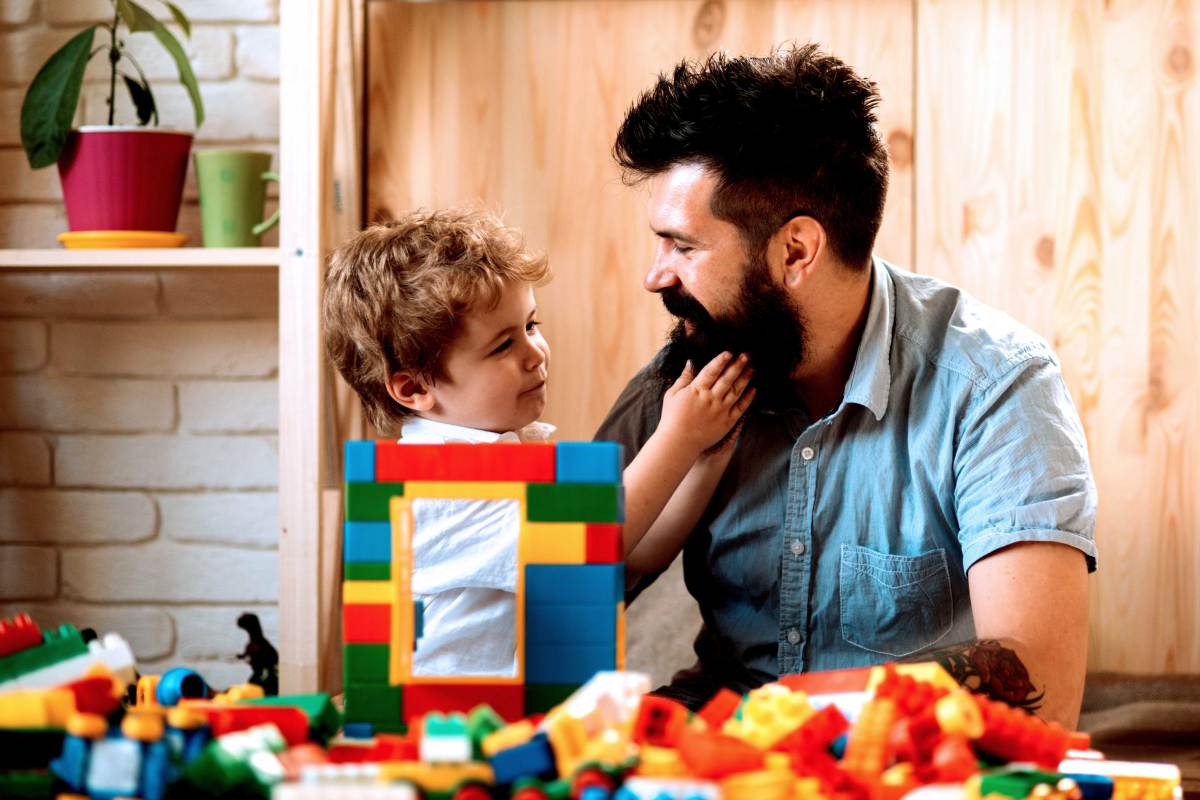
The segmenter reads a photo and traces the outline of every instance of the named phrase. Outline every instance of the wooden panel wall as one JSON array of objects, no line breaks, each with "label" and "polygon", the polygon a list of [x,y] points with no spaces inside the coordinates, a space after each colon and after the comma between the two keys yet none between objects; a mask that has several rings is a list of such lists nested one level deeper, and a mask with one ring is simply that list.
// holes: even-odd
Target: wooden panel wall
[{"label": "wooden panel wall", "polygon": [[916,261],[920,270],[955,282],[1035,328],[1055,346],[1085,424],[1101,505],[1097,532],[1101,568],[1093,580],[1090,664],[1096,668],[1156,672],[1200,672],[1200,323],[1200,157],[1200,100],[1195,73],[1200,31],[1194,2],[1087,0],[1015,0],[984,3],[919,0],[917,14]]},{"label": "wooden panel wall", "polygon": [[819,42],[880,83],[882,129],[892,151],[892,187],[877,253],[901,265],[953,281],[1032,326],[1054,344],[1085,423],[1101,497],[1101,570],[1093,579],[1091,667],[1145,671],[1200,671],[1200,278],[1198,274],[1197,11],[1191,2],[1111,0],[605,0],[415,4],[374,0],[368,5],[368,219],[415,207],[482,201],[525,230],[531,244],[548,251],[556,279],[540,293],[545,329],[554,351],[548,419],[559,425],[563,438],[588,437],[623,384],[657,348],[667,325],[658,301],[639,287],[653,246],[645,221],[645,191],[623,187],[608,151],[625,107],[662,71],[683,57],[701,57],[716,49],[759,54],[786,40]]},{"label": "wooden panel wall", "polygon": [[555,280],[538,294],[545,333],[553,349],[547,418],[559,427],[562,438],[589,438],[624,384],[660,346],[668,323],[659,301],[640,287],[654,246],[645,215],[646,191],[624,187],[609,153],[626,107],[659,73],[684,57],[702,57],[717,49],[762,53],[786,39],[822,41],[880,81],[883,93],[882,120],[899,153],[881,252],[905,264],[911,257],[912,10],[908,0],[701,2],[694,0],[556,0],[552,2],[370,3],[368,10],[368,220],[420,206],[441,206],[476,201],[504,210],[507,221],[525,230],[529,243],[548,252]]}]

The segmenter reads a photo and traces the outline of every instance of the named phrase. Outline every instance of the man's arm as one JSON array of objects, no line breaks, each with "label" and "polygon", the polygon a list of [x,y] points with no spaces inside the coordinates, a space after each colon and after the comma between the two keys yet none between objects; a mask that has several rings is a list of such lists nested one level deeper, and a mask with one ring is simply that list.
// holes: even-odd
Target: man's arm
[{"label": "man's arm", "polygon": [[967,574],[978,640],[924,654],[923,659],[939,661],[962,685],[1013,705],[1019,706],[1073,730],[1078,723],[1086,666],[1088,610],[1087,566],[1083,554],[1073,547],[1049,542],[1021,542],[997,551],[977,561]]}]

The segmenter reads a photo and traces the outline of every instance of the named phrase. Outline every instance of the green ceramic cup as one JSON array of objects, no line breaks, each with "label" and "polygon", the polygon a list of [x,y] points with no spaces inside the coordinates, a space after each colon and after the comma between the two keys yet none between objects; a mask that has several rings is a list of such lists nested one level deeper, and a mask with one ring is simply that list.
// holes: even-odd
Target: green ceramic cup
[{"label": "green ceramic cup", "polygon": [[263,220],[267,181],[279,181],[279,174],[268,170],[273,156],[268,152],[225,149],[195,152],[194,157],[200,201],[204,247],[246,247],[261,246],[261,235],[279,222],[279,210],[275,211],[268,219]]}]

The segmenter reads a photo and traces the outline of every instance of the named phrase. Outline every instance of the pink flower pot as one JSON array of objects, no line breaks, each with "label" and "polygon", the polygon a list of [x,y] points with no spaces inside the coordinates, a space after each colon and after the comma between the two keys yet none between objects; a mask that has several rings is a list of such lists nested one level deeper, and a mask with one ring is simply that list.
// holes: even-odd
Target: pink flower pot
[{"label": "pink flower pot", "polygon": [[70,132],[58,163],[70,231],[122,230],[137,231],[175,231],[193,136],[186,132],[132,127],[84,126]]}]

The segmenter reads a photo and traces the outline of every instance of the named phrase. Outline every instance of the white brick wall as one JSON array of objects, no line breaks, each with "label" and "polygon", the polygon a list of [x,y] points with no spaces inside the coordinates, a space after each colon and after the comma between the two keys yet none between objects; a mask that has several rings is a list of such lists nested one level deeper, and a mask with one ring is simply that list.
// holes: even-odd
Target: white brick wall
[{"label": "white brick wall", "polygon": [[[27,609],[44,627],[69,622],[101,632],[118,631],[129,639],[145,673],[185,664],[197,669],[216,687],[246,680],[250,669],[235,658],[247,641],[235,622],[242,611],[257,612],[270,639],[277,642],[277,308],[277,273],[273,270],[234,271],[0,273],[0,618]],[[27,83],[46,58],[84,25],[109,21],[110,0],[0,0],[0,248],[53,247],[66,225],[56,169],[30,171],[20,148],[19,111]],[[274,0],[177,0],[195,24],[186,42],[208,111],[195,147],[242,147],[272,152],[278,168],[278,2]],[[126,39],[149,76],[163,123],[193,130],[192,110],[172,62],[151,37],[142,33]],[[86,74],[78,122],[106,122],[107,65],[97,56]],[[200,244],[200,224],[194,175],[190,171],[178,228]],[[118,86],[118,122],[133,122],[128,95]],[[277,206],[278,188],[269,187],[268,214]]]}]

